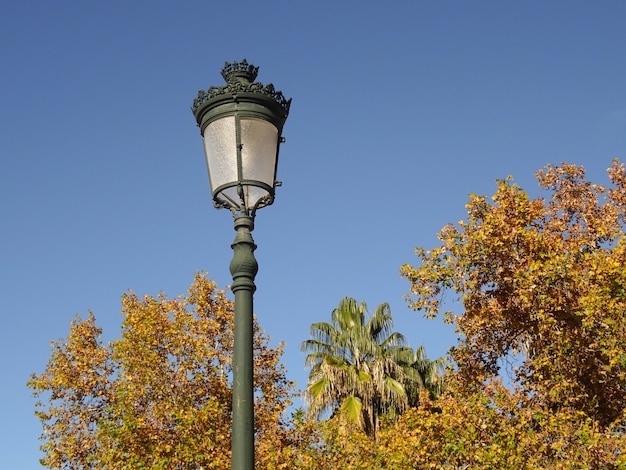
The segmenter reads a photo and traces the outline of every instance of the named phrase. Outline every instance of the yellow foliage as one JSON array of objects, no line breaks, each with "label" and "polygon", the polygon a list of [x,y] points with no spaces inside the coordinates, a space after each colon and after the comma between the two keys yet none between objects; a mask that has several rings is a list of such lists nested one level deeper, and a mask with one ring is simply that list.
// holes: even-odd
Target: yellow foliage
[{"label": "yellow foliage", "polygon": [[460,380],[475,385],[500,373],[500,366],[513,355],[521,354],[520,364],[512,378],[530,396],[552,410],[579,411],[605,428],[622,416],[626,405],[626,392],[624,368],[626,345],[626,239],[624,228],[626,213],[626,169],[616,159],[608,172],[614,187],[609,189],[586,181],[583,167],[573,165],[549,166],[537,173],[538,184],[550,197],[532,199],[510,178],[498,182],[496,192],[491,200],[471,194],[466,222],[447,226],[439,233],[442,245],[430,251],[418,249],[419,266],[402,266],[402,274],[411,284],[410,306],[432,318],[440,313],[444,291],[456,292],[462,306],[462,313],[443,312],[444,319],[455,324],[462,340],[450,353],[457,364]]},{"label": "yellow foliage", "polygon": [[[85,320],[78,319],[72,322],[67,340],[53,342],[52,355],[44,373],[32,376],[29,385],[39,399],[36,413],[43,424],[42,465],[51,468],[179,469],[183,468],[230,469],[231,390],[230,378],[233,341],[233,304],[217,286],[203,275],[196,275],[187,296],[169,299],[164,295],[139,297],[131,292],[124,295],[122,301],[123,324],[121,337],[108,345],[102,344],[93,313]],[[281,348],[269,348],[263,332],[255,325],[255,364],[257,451],[258,468],[275,468],[276,457],[270,454],[289,438],[291,431],[282,424],[283,413],[290,402],[289,392],[291,385],[280,362]]]},{"label": "yellow foliage", "polygon": [[626,464],[626,437],[618,426],[601,429],[596,422],[582,414],[562,410],[554,411],[533,403],[521,391],[511,391],[497,382],[489,382],[481,390],[470,393],[452,382],[449,392],[435,402],[424,401],[419,408],[408,409],[398,421],[381,429],[378,440],[373,442],[360,433],[342,434],[333,420],[323,424],[324,445],[315,447],[312,461],[319,463],[318,468],[309,461],[296,462],[293,469],[322,469],[339,468],[347,470],[370,468],[391,470],[424,469],[508,469],[512,470],[567,469],[589,468],[607,470],[625,468]]}]

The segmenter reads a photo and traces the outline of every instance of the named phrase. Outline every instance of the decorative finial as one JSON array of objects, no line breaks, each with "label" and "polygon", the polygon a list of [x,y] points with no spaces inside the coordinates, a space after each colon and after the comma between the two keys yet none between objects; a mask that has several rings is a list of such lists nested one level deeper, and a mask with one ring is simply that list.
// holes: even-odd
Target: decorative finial
[{"label": "decorative finial", "polygon": [[234,62],[232,63],[226,62],[224,67],[221,73],[226,82],[230,84],[235,83],[238,81],[244,81],[248,83],[253,83],[258,74],[259,67],[249,64],[245,58],[240,62]]}]

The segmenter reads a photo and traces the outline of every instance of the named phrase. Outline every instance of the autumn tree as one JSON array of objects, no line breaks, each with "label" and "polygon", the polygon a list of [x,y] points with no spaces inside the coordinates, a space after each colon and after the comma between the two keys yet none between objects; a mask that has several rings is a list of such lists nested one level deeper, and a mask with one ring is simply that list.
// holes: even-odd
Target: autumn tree
[{"label": "autumn tree", "polygon": [[[396,420],[382,422],[375,442],[361,432],[344,433],[337,417],[327,420],[317,432],[321,434],[321,444],[308,449],[296,469],[340,469],[383,468],[388,470],[427,469],[576,469],[613,470],[626,468],[626,290],[624,221],[626,216],[626,170],[617,160],[608,171],[612,187],[608,188],[586,181],[583,168],[573,165],[550,166],[536,173],[543,197],[532,198],[510,178],[499,181],[493,198],[470,195],[467,219],[440,231],[441,245],[431,250],[418,249],[419,265],[402,267],[403,274],[411,283],[411,306],[433,317],[439,315],[456,326],[460,339],[449,355],[456,362],[446,377],[446,391],[434,402],[423,392],[418,406],[409,408]],[[512,368],[512,373],[503,381],[502,367]]]},{"label": "autumn tree", "polygon": [[[197,275],[186,296],[169,300],[165,295],[139,297],[131,292],[122,297],[122,338],[103,345],[94,315],[74,320],[67,339],[52,342],[52,354],[44,373],[33,375],[28,384],[38,399],[36,413],[43,424],[42,465],[51,468],[76,469],[199,469],[230,469],[231,387],[233,332],[233,304],[215,284],[202,275]],[[294,456],[289,446],[291,430],[283,423],[283,414],[289,403],[290,384],[280,363],[281,347],[271,348],[262,331],[255,325],[254,345],[255,405],[258,468],[278,468]]]},{"label": "autumn tree", "polygon": [[626,468],[626,434],[616,425],[601,430],[592,419],[566,409],[554,411],[535,403],[523,392],[503,386],[500,381],[490,381],[470,394],[460,392],[453,380],[444,394],[435,402],[431,402],[426,393],[418,407],[408,409],[394,422],[388,422],[380,428],[377,441],[372,441],[362,432],[345,433],[335,419],[324,422],[321,428],[322,444],[309,448],[292,468],[303,470],[354,470],[366,468],[393,470],[459,470],[510,469],[541,470],[545,469],[566,470],[578,469],[615,470]]},{"label": "autumn tree", "polygon": [[393,323],[388,303],[379,305],[369,317],[365,303],[346,296],[332,312],[330,323],[322,322],[311,325],[311,339],[302,342],[302,350],[308,353],[305,361],[311,368],[305,396],[308,400],[310,414],[315,417],[337,413],[346,422],[355,424],[371,438],[376,438],[381,417],[398,415],[408,407],[417,404],[420,390],[427,390],[434,396],[440,392],[439,376],[441,361],[429,361],[422,347],[415,351],[406,345],[405,338],[399,333],[393,331]]},{"label": "autumn tree", "polygon": [[410,305],[432,318],[451,305],[441,301],[446,291],[455,293],[462,304],[460,309],[443,311],[443,319],[456,325],[460,340],[450,353],[456,362],[460,382],[473,388],[498,375],[501,366],[516,353],[523,354],[512,379],[534,404],[556,413],[580,413],[602,429],[623,420],[626,400],[626,238],[623,230],[626,214],[626,170],[616,159],[608,170],[611,188],[586,181],[583,167],[569,164],[547,167],[536,174],[542,193],[541,197],[532,198],[510,178],[498,181],[496,193],[490,198],[472,195],[467,205],[467,220],[445,227],[439,234],[441,245],[431,250],[416,249],[420,264],[402,266],[402,274],[411,283]]}]

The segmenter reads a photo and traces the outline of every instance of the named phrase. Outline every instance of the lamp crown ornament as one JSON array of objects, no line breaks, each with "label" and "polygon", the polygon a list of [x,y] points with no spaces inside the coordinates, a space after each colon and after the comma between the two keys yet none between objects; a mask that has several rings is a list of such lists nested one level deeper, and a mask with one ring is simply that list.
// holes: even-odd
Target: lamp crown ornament
[{"label": "lamp crown ornament", "polygon": [[248,63],[246,59],[244,59],[240,62],[236,62],[232,63],[226,62],[224,67],[221,72],[221,74],[225,81],[230,84],[238,80],[243,80],[249,83],[253,83],[258,74],[259,67]]},{"label": "lamp crown ornament", "polygon": [[224,86],[211,86],[207,91],[199,90],[197,98],[194,99],[192,110],[194,114],[208,101],[219,97],[222,95],[230,95],[235,96],[242,93],[250,93],[267,96],[275,101],[281,109],[285,117],[288,115],[291,103],[291,99],[286,99],[281,91],[276,91],[273,84],[264,85],[255,81],[257,76],[259,67],[249,64],[245,58],[240,62],[226,62],[221,74],[227,84]]}]

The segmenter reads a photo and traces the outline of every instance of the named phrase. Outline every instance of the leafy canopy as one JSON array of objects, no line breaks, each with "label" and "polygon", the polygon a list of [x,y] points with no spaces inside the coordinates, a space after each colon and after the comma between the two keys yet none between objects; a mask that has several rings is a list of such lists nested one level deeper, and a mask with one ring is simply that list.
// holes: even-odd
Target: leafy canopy
[{"label": "leafy canopy", "polygon": [[[550,166],[536,174],[545,197],[532,199],[511,178],[500,181],[493,198],[470,195],[467,220],[445,227],[440,233],[441,245],[432,250],[418,249],[419,266],[402,266],[403,275],[411,282],[411,306],[434,318],[442,312],[445,320],[455,324],[461,338],[451,354],[457,366],[446,375],[446,390],[435,402],[423,393],[418,406],[409,408],[395,421],[383,420],[374,442],[361,432],[344,433],[338,415],[320,425],[321,444],[308,448],[296,469],[476,469],[491,468],[558,469],[587,468],[608,470],[626,468],[626,381],[625,256],[626,172],[618,160],[608,169],[612,187],[606,188],[587,181],[582,168],[572,165]],[[501,368],[515,353],[520,355],[512,382],[505,387],[498,377]],[[455,294],[462,307],[454,314],[442,300],[446,291]]]},{"label": "leafy canopy", "polygon": [[[36,413],[43,424],[41,464],[49,468],[182,469],[230,469],[231,385],[233,334],[233,306],[216,284],[197,274],[187,296],[169,300],[165,295],[139,297],[131,292],[123,296],[122,303],[124,317],[121,338],[107,345],[102,343],[94,315],[73,321],[67,339],[52,342],[52,353],[45,372],[33,375],[28,384],[38,399]],[[255,401],[258,468],[278,468],[292,449],[282,444],[290,441],[290,430],[282,423],[284,410],[290,403],[289,392],[291,385],[279,360],[283,349],[269,347],[261,330],[255,325],[254,345]]]},{"label": "leafy canopy", "polygon": [[446,392],[436,401],[432,403],[426,395],[418,407],[408,409],[393,423],[382,425],[375,442],[358,432],[344,433],[335,418],[320,424],[323,445],[317,445],[301,452],[303,456],[293,468],[312,470],[352,470],[368,468],[395,470],[419,469],[448,470],[471,469],[526,469],[530,470],[555,469],[566,470],[587,468],[591,469],[614,470],[626,468],[626,436],[618,426],[599,429],[596,422],[580,413],[567,410],[553,411],[530,401],[529,397],[519,391],[510,390],[497,381],[493,381],[467,395],[454,380],[447,384]]},{"label": "leafy canopy", "polygon": [[573,165],[549,166],[537,173],[538,185],[548,196],[532,199],[511,178],[499,181],[496,193],[490,198],[472,195],[467,205],[467,220],[445,227],[439,234],[441,245],[429,251],[420,248],[416,250],[420,262],[419,266],[403,265],[402,274],[411,284],[410,306],[432,317],[440,313],[445,291],[455,292],[464,307],[461,313],[443,312],[445,320],[455,324],[462,338],[452,352],[461,382],[475,386],[498,374],[500,365],[514,354],[521,353],[523,359],[513,378],[528,396],[554,410],[577,410],[604,427],[623,418],[626,400],[626,239],[623,228],[626,215],[626,170],[616,159],[608,170],[612,187],[608,188],[586,181],[583,167]]}]

